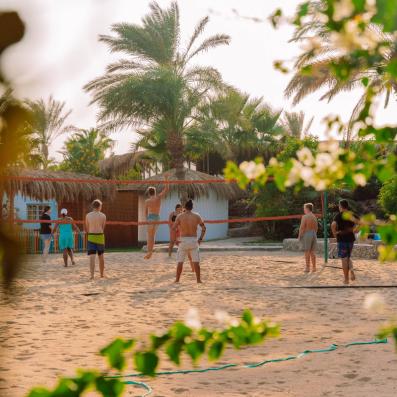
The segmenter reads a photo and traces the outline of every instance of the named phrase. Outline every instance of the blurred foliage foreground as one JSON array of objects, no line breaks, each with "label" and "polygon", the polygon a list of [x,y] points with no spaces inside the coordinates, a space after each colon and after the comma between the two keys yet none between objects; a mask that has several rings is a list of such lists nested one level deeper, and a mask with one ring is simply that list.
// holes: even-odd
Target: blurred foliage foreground
[{"label": "blurred foliage foreground", "polygon": [[[10,95],[11,91],[0,70],[0,182],[0,198],[2,203],[3,197],[5,190],[4,178],[7,168],[15,164],[22,155],[29,150],[24,129],[29,117],[27,111],[20,106],[17,101],[13,101]],[[17,271],[20,261],[20,251],[17,243],[13,236],[12,229],[13,225],[5,223],[1,216],[0,221],[0,280],[4,280],[7,287]],[[0,57],[5,49],[9,46],[21,40],[24,34],[24,25],[16,12],[5,12],[0,14]]]},{"label": "blurred foliage foreground", "polygon": [[80,397],[87,391],[94,390],[98,392],[104,397],[117,397],[122,395],[125,385],[122,376],[128,364],[133,363],[135,369],[143,375],[155,376],[160,359],[159,353],[162,349],[166,356],[176,365],[180,365],[182,353],[188,355],[195,365],[204,354],[212,361],[219,360],[226,347],[231,346],[237,349],[247,346],[262,343],[266,338],[278,336],[279,330],[278,326],[255,318],[249,310],[245,310],[240,320],[233,319],[223,312],[218,313],[217,318],[221,325],[220,329],[210,330],[202,327],[197,313],[194,309],[190,309],[185,322],[177,322],[161,335],[150,335],[148,342],[140,342],[134,339],[127,340],[118,338],[101,350],[100,354],[107,358],[109,368],[104,374],[94,370],[80,370],[75,377],[68,377],[59,379],[58,383],[52,390],[45,388],[34,388],[27,397]]},{"label": "blurred foliage foreground", "polygon": [[[397,84],[397,10],[394,0],[323,0],[302,2],[293,18],[288,20],[298,29],[307,30],[307,23],[321,24],[323,37],[339,49],[340,56],[328,63],[334,78],[340,85],[355,76],[355,83],[360,82],[365,92],[361,109],[351,121],[349,128],[355,129],[363,143],[358,150],[352,151],[332,141],[320,144],[319,150],[314,156],[309,149],[301,148],[295,158],[284,161],[273,159],[266,166],[259,161],[228,166],[227,177],[238,179],[243,186],[251,183],[261,187],[271,175],[280,190],[294,186],[299,189],[305,186],[322,191],[339,184],[344,184],[352,187],[365,185],[374,174],[383,182],[395,177],[397,164],[395,152],[382,157],[382,147],[395,143],[397,132],[396,125],[377,126],[374,121],[375,99],[382,87],[378,84],[371,84],[363,72],[370,70],[379,75],[395,95]],[[57,386],[52,390],[37,388],[30,392],[29,397],[79,397],[88,390],[96,390],[105,397],[121,396],[125,384],[117,378],[106,377],[114,370],[122,371],[128,361],[133,361],[137,371],[147,375],[154,375],[159,363],[159,350],[163,348],[169,359],[178,366],[183,351],[195,362],[205,354],[211,359],[218,359],[226,346],[231,345],[237,348],[262,342],[266,337],[277,335],[278,327],[255,319],[249,311],[245,311],[240,321],[228,325],[221,330],[209,331],[198,324],[176,323],[164,334],[159,336],[151,335],[149,343],[142,346],[134,340],[116,339],[100,352],[108,359],[109,372],[105,374],[94,371],[79,371],[76,377],[60,379]],[[26,115],[16,106],[11,105],[1,111],[0,171],[4,176],[4,170],[15,161],[24,134],[18,134],[22,129]],[[375,224],[385,244],[380,251],[381,260],[396,259],[397,229],[397,214],[391,214],[388,222],[380,223],[370,213],[360,221],[364,228]],[[23,24],[15,13],[0,14],[0,52],[23,36]],[[10,278],[17,262],[16,251],[11,235],[2,224],[0,235],[0,259],[4,276]],[[307,49],[312,55],[322,50],[317,41],[307,35]],[[346,127],[338,117],[329,117],[328,126],[343,132]],[[392,335],[397,339],[397,328],[391,324],[382,331],[382,336]],[[278,9],[271,18],[276,27],[283,19],[282,12]],[[312,67],[304,66],[298,72],[309,76],[317,72]],[[276,67],[282,71],[287,70],[282,62],[276,62]],[[375,28],[383,32],[383,36],[369,34]]]}]

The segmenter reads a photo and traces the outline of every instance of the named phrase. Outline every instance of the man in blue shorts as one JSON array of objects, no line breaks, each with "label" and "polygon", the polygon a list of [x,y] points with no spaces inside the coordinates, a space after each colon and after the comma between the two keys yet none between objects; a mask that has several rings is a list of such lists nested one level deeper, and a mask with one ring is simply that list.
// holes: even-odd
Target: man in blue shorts
[{"label": "man in blue shorts", "polygon": [[337,238],[338,256],[341,258],[344,277],[344,284],[349,284],[349,275],[352,282],[356,279],[353,269],[353,265],[351,257],[355,239],[355,231],[356,223],[352,217],[348,215],[349,209],[348,201],[343,199],[339,203],[339,213],[335,217],[331,225],[332,234]]},{"label": "man in blue shorts", "polygon": [[[147,222],[156,222],[160,221],[160,216],[161,202],[170,189],[167,183],[162,192],[158,194],[155,187],[149,187],[147,192],[149,197],[145,202],[145,214]],[[155,237],[158,226],[159,225],[154,223],[147,225],[147,254],[143,259],[150,259],[153,253],[155,241]],[[165,180],[167,181],[167,177]]]}]

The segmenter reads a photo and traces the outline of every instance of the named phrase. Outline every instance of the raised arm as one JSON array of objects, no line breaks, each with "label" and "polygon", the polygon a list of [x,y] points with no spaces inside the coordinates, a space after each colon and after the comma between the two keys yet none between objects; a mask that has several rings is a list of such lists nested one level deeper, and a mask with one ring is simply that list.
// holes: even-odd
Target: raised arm
[{"label": "raised arm", "polygon": [[161,193],[158,194],[158,197],[162,198],[168,193],[169,189],[169,185],[167,183]]},{"label": "raised arm", "polygon": [[52,230],[52,234],[55,234],[58,229],[59,225],[59,223],[56,223],[53,229]]},{"label": "raised arm", "polygon": [[73,229],[78,233],[80,233],[80,230],[76,223],[74,222],[73,218],[70,218],[70,220],[72,224]]},{"label": "raised arm", "polygon": [[199,225],[201,228],[201,232],[200,236],[198,240],[199,243],[201,243],[204,238],[206,231],[206,227],[204,223],[204,222],[200,216],[200,221]]},{"label": "raised arm", "polygon": [[[158,194],[158,197],[162,198],[168,193],[169,189],[169,185],[170,184],[166,183],[165,184],[164,188],[161,193]],[[168,177],[165,177],[165,182],[169,182],[168,181]]]}]

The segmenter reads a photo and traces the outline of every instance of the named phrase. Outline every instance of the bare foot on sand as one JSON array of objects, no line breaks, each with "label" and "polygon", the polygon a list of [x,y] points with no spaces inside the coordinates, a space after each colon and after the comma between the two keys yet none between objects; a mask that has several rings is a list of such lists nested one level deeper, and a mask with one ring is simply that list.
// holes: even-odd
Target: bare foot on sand
[{"label": "bare foot on sand", "polygon": [[350,270],[350,279],[351,281],[355,281],[356,279],[356,278],[355,274],[353,270]]},{"label": "bare foot on sand", "polygon": [[148,260],[149,259],[152,257],[153,253],[152,252],[148,253],[147,255],[145,255],[144,259]]}]

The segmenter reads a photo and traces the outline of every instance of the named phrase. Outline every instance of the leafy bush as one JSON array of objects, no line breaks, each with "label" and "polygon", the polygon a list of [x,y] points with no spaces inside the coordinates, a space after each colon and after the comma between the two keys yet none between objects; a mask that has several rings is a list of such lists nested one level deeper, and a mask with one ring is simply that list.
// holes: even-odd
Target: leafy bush
[{"label": "leafy bush", "polygon": [[383,209],[389,214],[397,214],[397,178],[395,177],[384,183],[380,191],[379,198],[379,202]]},{"label": "leafy bush", "polygon": [[[264,217],[281,216],[301,214],[303,210],[303,203],[310,202],[314,203],[314,212],[321,212],[321,198],[320,194],[312,189],[304,189],[297,193],[292,188],[288,189],[284,192],[279,191],[274,182],[269,182],[254,194],[253,200],[256,205],[255,215],[258,217]],[[300,221],[296,220],[282,220],[266,221],[261,223],[264,233],[264,238],[273,240],[296,237]]]}]

